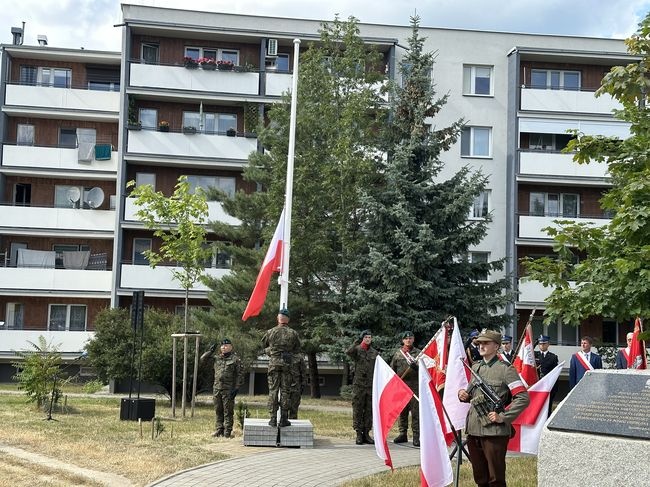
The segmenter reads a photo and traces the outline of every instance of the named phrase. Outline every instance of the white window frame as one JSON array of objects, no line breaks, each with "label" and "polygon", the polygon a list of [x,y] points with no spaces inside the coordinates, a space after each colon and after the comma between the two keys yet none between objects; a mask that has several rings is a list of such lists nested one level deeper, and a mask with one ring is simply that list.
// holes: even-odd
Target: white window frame
[{"label": "white window frame", "polygon": [[[285,72],[290,72],[291,70],[290,59],[290,55],[286,53],[278,53],[277,56],[271,57],[266,57],[265,64],[266,70],[272,71]],[[287,60],[287,70],[282,70],[278,69],[277,62],[278,58],[282,58]]]},{"label": "white window frame", "polygon": [[66,75],[66,81],[65,88],[71,88],[72,76],[72,70],[68,68],[54,67],[39,67],[37,77],[37,84],[40,86],[44,86],[55,87],[54,83],[55,75],[55,71],[65,71]]},{"label": "white window frame", "polygon": [[[471,208],[469,212],[469,220],[483,220],[489,217],[489,215],[492,209],[491,206],[491,190],[484,190],[475,198]],[[485,199],[487,201],[487,205],[482,204]],[[482,208],[486,208],[485,213],[483,214]]]},{"label": "white window frame", "polygon": [[156,186],[156,173],[140,172],[136,172],[135,179],[135,183],[136,187],[146,185],[150,185],[155,192]]},{"label": "white window frame", "polygon": [[[491,65],[463,65],[463,95],[467,96],[490,97],[494,97],[494,84],[493,80],[494,76],[494,67]],[[476,88],[477,70],[480,69],[487,69],[490,71],[489,76],[489,93],[476,93]]]},{"label": "white window frame", "polygon": [[[190,185],[190,191],[193,195],[197,187],[201,187],[205,192],[210,187],[214,187],[220,189],[226,193],[230,198],[234,197],[236,190],[236,177],[232,176],[222,176],[200,175],[194,175],[188,174],[187,178]],[[230,187],[232,185],[232,191],[230,191],[226,188],[222,187],[222,183],[228,182]],[[215,184],[208,184],[213,183]]]},{"label": "white window frame", "polygon": [[[559,218],[580,218],[580,195],[576,193],[546,192],[532,191],[529,195],[529,216],[539,216]],[[576,196],[576,215],[564,215],[564,201],[566,196]],[[532,201],[533,203],[533,195],[543,195],[544,201],[544,215],[533,214]],[[549,207],[551,198],[548,196],[557,196],[558,206],[558,212],[551,212]]]},{"label": "white window frame", "polygon": [[[82,186],[72,185],[55,185],[54,197],[53,206],[56,208],[73,208],[77,209],[82,208],[85,200],[86,189]],[[79,200],[75,202],[68,200],[59,205],[57,202],[57,195],[60,191],[64,191],[67,193],[72,188],[78,188],[80,196]]]},{"label": "white window frame", "polygon": [[[158,125],[158,110],[154,108],[138,108],[138,120],[143,128],[157,129]],[[143,113],[147,113],[149,112],[153,113],[154,117],[153,123],[150,125],[146,125],[143,121]]]},{"label": "white window frame", "polygon": [[[88,326],[88,309],[87,305],[79,303],[63,304],[65,303],[52,303],[48,305],[48,331],[86,331]],[[54,306],[61,306],[66,307],[66,311],[65,330],[55,330],[51,329],[51,323],[52,307]],[[84,307],[84,325],[83,330],[70,330],[70,324],[71,308],[74,307]]]},{"label": "white window frame", "polygon": [[[17,123],[16,140],[16,145],[23,146],[34,146],[35,142],[35,126],[32,124]],[[25,140],[21,140],[21,135],[22,137]]]},{"label": "white window frame", "polygon": [[[146,42],[143,42],[140,47],[140,63],[147,64],[159,64],[160,60],[160,48],[159,44]],[[151,48],[156,50],[156,60],[153,62],[145,60],[144,55],[144,48]]]},{"label": "white window frame", "polygon": [[141,241],[148,241],[149,245],[148,250],[152,249],[152,238],[134,237],[132,241],[132,264],[135,265],[149,265],[148,258],[146,264],[142,263],[136,263],[136,241],[140,240]]},{"label": "white window frame", "polygon": [[[6,305],[5,322],[0,328],[9,329],[7,330],[18,329],[24,329],[24,321],[25,307],[23,303],[13,302],[7,302]],[[16,324],[16,319],[17,313],[16,309],[17,307],[21,310],[19,314],[21,318],[21,323]]]},{"label": "white window frame", "polygon": [[[470,263],[477,263],[490,262],[490,252],[488,251],[470,251],[468,254],[468,259]],[[475,261],[475,256],[479,256],[477,255],[485,255],[486,260],[484,261]],[[485,279],[477,279],[477,282],[489,282],[489,279],[490,275],[488,270],[487,276],[486,274]]]},{"label": "white window frame", "polygon": [[[182,127],[194,127],[197,131],[201,131],[207,134],[221,135],[225,135],[229,129],[225,130],[219,130],[221,122],[221,118],[226,118],[230,121],[234,120],[234,124],[231,128],[237,131],[238,117],[236,113],[206,112],[203,113],[203,118],[202,120],[200,112],[188,111],[183,111],[182,118]],[[207,130],[207,120],[212,120],[215,130]]]},{"label": "white window frame", "polygon": [[235,65],[239,65],[240,57],[240,52],[238,49],[224,48],[213,48],[194,46],[185,46],[184,51],[184,56],[188,58],[188,50],[197,50],[199,54],[197,59],[205,57],[213,57],[205,55],[206,51],[210,53],[215,52],[216,54],[216,61],[223,60],[223,53],[232,53],[236,55],[236,60]]},{"label": "white window frame", "polygon": [[[467,126],[462,129],[461,134],[461,147],[460,149],[462,158],[479,158],[488,159],[492,158],[492,127],[482,126]],[[480,154],[476,154],[475,140],[476,136],[475,135],[478,130],[488,130],[488,146],[487,155]],[[469,154],[463,154],[463,136],[469,128]]]},{"label": "white window frame", "polygon": [[[531,88],[536,89],[546,89],[574,91],[580,91],[582,88],[582,77],[580,71],[572,70],[550,69],[543,69],[533,68],[531,71]],[[565,74],[578,74],[578,88],[565,88],[564,80]],[[543,71],[546,75],[546,83],[545,87],[533,84],[533,77],[534,73],[542,73]],[[552,86],[552,77],[553,73],[557,73],[559,76],[559,83],[557,87]]]}]

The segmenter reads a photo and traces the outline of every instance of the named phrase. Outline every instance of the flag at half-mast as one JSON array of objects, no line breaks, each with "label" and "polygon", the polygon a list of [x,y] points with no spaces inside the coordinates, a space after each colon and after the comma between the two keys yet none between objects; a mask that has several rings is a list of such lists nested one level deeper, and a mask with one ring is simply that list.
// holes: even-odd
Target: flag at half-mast
[{"label": "flag at half-mast", "polygon": [[284,238],[284,225],[285,221],[283,209],[277,226],[258,275],[256,281],[254,288],[245,310],[242,316],[242,320],[245,321],[250,317],[259,315],[264,305],[270,282],[273,273],[282,271],[282,254]]},{"label": "flag at half-mast", "polygon": [[538,382],[538,377],[536,367],[536,363],[533,348],[534,348],[532,336],[532,327],[529,323],[525,329],[523,340],[516,357],[513,362],[513,364],[527,388]]},{"label": "flag at half-mast", "polygon": [[639,369],[646,369],[647,367],[646,348],[645,341],[639,341],[639,334],[643,332],[643,324],[640,318],[636,317],[635,323],[633,337],[628,358],[628,368]]}]

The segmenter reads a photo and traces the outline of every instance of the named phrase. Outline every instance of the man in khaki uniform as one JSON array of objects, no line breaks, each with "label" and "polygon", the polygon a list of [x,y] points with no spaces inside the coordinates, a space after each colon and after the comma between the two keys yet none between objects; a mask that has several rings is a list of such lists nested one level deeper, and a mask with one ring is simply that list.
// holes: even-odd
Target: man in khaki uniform
[{"label": "man in khaki uniform", "polygon": [[233,427],[234,401],[243,382],[243,375],[241,361],[237,355],[232,352],[233,348],[231,341],[225,337],[220,343],[220,354],[215,354],[216,348],[216,343],[200,357],[202,361],[210,357],[214,357],[214,383],[213,388],[216,423],[214,437],[224,436],[230,439]]},{"label": "man in khaki uniform", "polygon": [[479,350],[482,360],[473,365],[472,369],[499,397],[504,407],[510,405],[508,409],[502,412],[496,412],[478,386],[476,379],[472,377],[467,390],[458,390],[458,397],[461,402],[471,402],[466,425],[467,441],[473,472],[474,480],[478,486],[506,487],[506,465],[505,460],[508,442],[513,430],[511,424],[529,404],[529,396],[517,372],[513,367],[498,359],[497,352],[501,343],[501,333],[490,330],[485,330],[478,336]]},{"label": "man in khaki uniform", "polygon": [[289,419],[298,419],[298,411],[301,401],[302,394],[307,384],[307,370],[303,354],[299,353],[293,356],[292,371],[294,375],[294,379],[295,387],[292,387],[289,411]]},{"label": "man in khaki uniform", "polygon": [[375,363],[379,351],[372,347],[372,332],[369,330],[364,330],[359,337],[346,352],[352,360],[354,364],[354,375],[352,387],[353,397],[352,401],[353,415],[353,428],[356,432],[356,445],[369,444],[373,444],[374,440],[369,436],[369,432],[372,427],[372,387]]},{"label": "man in khaki uniform", "polygon": [[[398,374],[417,396],[418,391],[418,365],[415,359],[421,351],[413,346],[414,340],[414,334],[410,331],[405,331],[402,335],[402,345],[393,356],[390,367]],[[394,443],[404,443],[408,441],[408,421],[409,411],[411,414],[411,427],[413,435],[413,446],[420,447],[419,434],[419,405],[416,399],[413,397],[400,414],[399,421],[399,435],[394,439]]]}]

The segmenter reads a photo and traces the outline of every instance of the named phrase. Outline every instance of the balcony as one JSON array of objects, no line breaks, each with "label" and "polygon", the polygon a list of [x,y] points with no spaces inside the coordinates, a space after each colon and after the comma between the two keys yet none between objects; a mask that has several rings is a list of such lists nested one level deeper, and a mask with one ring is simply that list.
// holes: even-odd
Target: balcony
[{"label": "balcony", "polygon": [[249,154],[257,150],[257,139],[245,137],[232,137],[224,135],[200,134],[202,133],[188,134],[168,132],[160,132],[152,130],[130,130],[128,136],[127,152],[131,154],[148,155],[156,157],[201,158],[219,159],[241,163],[247,161]]},{"label": "balcony", "polygon": [[532,151],[525,151],[523,150],[519,152],[519,174],[545,177],[584,178],[595,178],[604,179],[609,177],[607,170],[607,165],[604,163],[593,162],[589,164],[579,164],[573,161],[573,154],[567,154],[556,152]]},{"label": "balcony", "polygon": [[[6,88],[5,105],[11,105],[23,108],[41,109],[49,112],[60,109],[81,112],[97,112],[98,117],[118,121],[120,93],[116,92],[40,86],[8,84]],[[98,115],[103,112],[103,116]]]},{"label": "balcony", "polygon": [[521,239],[552,239],[542,229],[546,227],[556,227],[559,226],[553,222],[556,220],[571,221],[577,223],[587,223],[598,227],[608,225],[611,219],[604,218],[574,218],[559,216],[529,216],[521,215],[519,218],[519,230],[518,237]]},{"label": "balcony", "polygon": [[78,161],[78,149],[73,148],[42,147],[4,144],[3,146],[2,165],[30,169],[34,168],[55,171],[90,171],[115,176],[117,172],[117,163],[118,159],[116,151],[111,151],[111,160],[94,160],[88,163]]},{"label": "balcony", "polygon": [[613,109],[622,109],[621,105],[609,95],[605,94],[596,98],[593,91],[559,90],[553,90],[522,87],[521,92],[521,111],[561,112],[611,115]]},{"label": "balcony", "polygon": [[95,298],[99,294],[109,296],[111,289],[111,280],[112,272],[108,270],[92,270],[62,269],[35,267],[0,267],[0,290],[5,293],[9,291],[39,294],[43,293],[52,294],[60,293],[65,294],[73,294],[77,297],[86,296]]},{"label": "balcony", "polygon": [[156,88],[168,90],[193,91],[215,93],[227,93],[237,95],[259,95],[259,73],[195,69],[188,69],[181,66],[167,66],[148,64],[131,63],[129,85],[133,87]]},{"label": "balcony", "polygon": [[[518,287],[519,296],[518,299],[518,303],[535,304],[543,304],[550,295],[553,290],[552,288],[543,286],[541,282],[536,280],[531,280],[520,277]],[[569,285],[573,288],[574,283],[570,281]]]},{"label": "balcony", "polygon": [[[121,282],[120,287],[124,289],[142,289],[146,291],[174,291],[179,292],[183,291],[178,281],[173,278],[172,270],[181,271],[181,267],[161,266],[154,268],[144,265],[121,264]],[[205,268],[205,275],[215,278],[221,278],[229,273],[230,269],[214,268]],[[189,291],[192,293],[200,292],[205,293],[210,289],[202,283],[198,283]]]},{"label": "balcony", "polygon": [[[223,205],[219,202],[215,201],[208,201],[208,206],[209,214],[208,219],[210,222],[217,221],[235,226],[241,223],[239,220],[226,213],[223,209]],[[125,198],[124,221],[132,221],[136,222],[140,220],[135,216],[139,208],[135,202],[135,198]]]},{"label": "balcony", "polygon": [[84,350],[86,343],[94,337],[94,332],[82,331],[58,331],[36,330],[0,330],[0,354],[4,356],[8,356],[12,358],[17,357],[13,351],[29,350],[33,350],[29,342],[38,344],[39,336],[43,336],[46,340],[46,342],[58,347],[59,352],[63,354],[73,354],[78,355]]},{"label": "balcony", "polygon": [[31,206],[2,206],[2,218],[0,222],[0,233],[23,234],[51,234],[55,232],[75,232],[75,236],[83,233],[93,236],[100,234],[113,235],[115,224],[115,210],[107,210],[39,207]]},{"label": "balcony", "polygon": [[292,73],[265,72],[266,80],[265,94],[269,96],[280,96],[284,93],[290,91],[292,86]]}]

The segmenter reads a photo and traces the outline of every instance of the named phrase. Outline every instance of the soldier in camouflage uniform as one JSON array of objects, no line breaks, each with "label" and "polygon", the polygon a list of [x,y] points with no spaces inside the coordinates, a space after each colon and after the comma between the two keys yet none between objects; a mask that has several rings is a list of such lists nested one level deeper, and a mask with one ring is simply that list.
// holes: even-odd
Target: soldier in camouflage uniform
[{"label": "soldier in camouflage uniform", "polygon": [[467,441],[474,479],[477,485],[506,487],[506,465],[505,461],[508,442],[513,431],[511,424],[529,404],[529,396],[516,370],[508,364],[498,359],[497,353],[501,340],[501,333],[490,330],[485,330],[478,336],[479,348],[482,360],[472,366],[473,371],[499,396],[503,405],[510,407],[502,413],[495,412],[481,390],[476,385],[476,379],[472,377],[467,390],[458,391],[459,401],[471,403],[466,425]]},{"label": "soldier in camouflage uniform", "polygon": [[233,427],[234,401],[243,382],[243,377],[241,361],[237,355],[232,352],[232,344],[230,340],[226,338],[221,341],[220,354],[215,354],[216,348],[216,343],[200,357],[202,361],[210,357],[214,357],[214,382],[213,389],[216,418],[216,426],[213,435],[215,437],[225,436],[230,439]]},{"label": "soldier in camouflage uniform", "polygon": [[[288,418],[289,414],[291,393],[298,386],[295,380],[295,376],[292,372],[293,357],[300,352],[300,342],[297,332],[288,326],[290,312],[286,309],[282,309],[277,316],[278,325],[266,332],[262,340],[263,346],[269,356],[268,376],[269,398],[268,405],[270,417],[269,426],[278,426],[277,419],[277,411],[279,405],[281,414],[279,427],[290,426]],[[280,396],[278,401],[278,392]]]},{"label": "soldier in camouflage uniform", "polygon": [[[414,334],[409,331],[405,331],[402,335],[402,345],[393,356],[390,366],[404,381],[417,396],[418,392],[418,365],[415,358],[420,354],[420,350],[413,346],[414,340]],[[413,435],[413,446],[420,447],[419,434],[419,405],[416,399],[412,398],[402,411],[399,418],[399,435],[394,439],[394,443],[403,443],[408,441],[407,430],[408,432],[408,421],[409,411],[411,414],[411,427]]]},{"label": "soldier in camouflage uniform", "polygon": [[297,419],[297,415],[303,391],[307,384],[307,371],[304,356],[299,353],[294,355],[292,367],[292,372],[294,375],[293,381],[296,386],[292,388],[289,411],[289,419]]},{"label": "soldier in camouflage uniform", "polygon": [[372,338],[372,334],[370,330],[364,330],[361,334],[359,339],[355,341],[346,353],[354,361],[354,377],[352,386],[353,398],[352,402],[353,412],[353,428],[356,432],[356,444],[361,445],[365,443],[370,444],[375,443],[369,435],[369,432],[372,427],[372,387],[375,362],[379,352],[371,346]]}]

